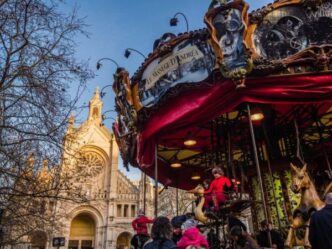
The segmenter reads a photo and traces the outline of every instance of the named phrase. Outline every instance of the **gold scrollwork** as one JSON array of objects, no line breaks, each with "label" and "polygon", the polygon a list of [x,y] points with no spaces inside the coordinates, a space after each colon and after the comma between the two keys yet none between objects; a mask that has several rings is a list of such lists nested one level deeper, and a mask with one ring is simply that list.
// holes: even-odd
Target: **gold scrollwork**
[{"label": "gold scrollwork", "polygon": [[[246,42],[246,38],[248,30],[248,11],[249,5],[242,0],[236,0],[234,1],[215,8],[211,8],[206,14],[204,20],[208,27],[211,36],[210,41],[215,53],[216,58],[222,75],[226,78],[232,79],[238,87],[244,87],[245,78],[251,71],[253,66],[250,49]],[[218,28],[216,27],[215,23],[224,27]],[[237,55],[241,55],[243,57],[234,59]],[[239,27],[235,27],[237,23]],[[224,32],[221,36],[220,32]]]}]

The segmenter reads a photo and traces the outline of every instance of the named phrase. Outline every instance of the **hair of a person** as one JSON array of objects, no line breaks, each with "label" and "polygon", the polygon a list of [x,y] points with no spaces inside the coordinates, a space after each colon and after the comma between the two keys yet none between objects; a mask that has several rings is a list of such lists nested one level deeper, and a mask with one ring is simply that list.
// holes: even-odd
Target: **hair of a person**
[{"label": "hair of a person", "polygon": [[243,229],[239,226],[235,225],[237,226],[233,226],[230,231],[230,234],[233,236],[238,236],[242,235],[242,233]]},{"label": "hair of a person", "polygon": [[162,216],[158,217],[157,217],[153,224],[151,231],[151,235],[152,239],[170,239],[172,234],[172,228],[170,220],[166,217]]},{"label": "hair of a person", "polygon": [[331,192],[327,194],[326,193],[325,199],[325,203],[329,205],[332,204],[332,192]]},{"label": "hair of a person", "polygon": [[229,230],[230,229],[234,227],[234,226],[238,226],[242,228],[243,231],[247,231],[247,228],[245,224],[238,218],[236,216],[230,215],[228,219]]},{"label": "hair of a person", "polygon": [[236,226],[238,225],[231,227],[230,233],[232,236],[236,236],[238,237],[237,244],[243,247],[245,246],[246,240],[244,236],[242,234],[243,230],[241,226]]},{"label": "hair of a person", "polygon": [[224,172],[222,168],[220,167],[214,167],[212,170],[212,174],[217,173],[221,175],[225,173]]}]

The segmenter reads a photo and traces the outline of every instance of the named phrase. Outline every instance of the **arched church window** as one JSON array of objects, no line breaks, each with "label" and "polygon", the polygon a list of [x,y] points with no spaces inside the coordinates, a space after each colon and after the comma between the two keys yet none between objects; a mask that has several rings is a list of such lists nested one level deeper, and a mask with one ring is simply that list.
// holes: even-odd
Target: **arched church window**
[{"label": "arched church window", "polygon": [[91,177],[95,177],[101,173],[105,164],[105,163],[102,157],[98,154],[94,152],[84,152],[78,161],[78,166],[77,164],[78,172],[79,174],[85,177],[87,176]]},{"label": "arched church window", "polygon": [[92,113],[93,118],[98,118],[99,113],[99,109],[96,107],[94,107],[93,110],[93,115]]}]

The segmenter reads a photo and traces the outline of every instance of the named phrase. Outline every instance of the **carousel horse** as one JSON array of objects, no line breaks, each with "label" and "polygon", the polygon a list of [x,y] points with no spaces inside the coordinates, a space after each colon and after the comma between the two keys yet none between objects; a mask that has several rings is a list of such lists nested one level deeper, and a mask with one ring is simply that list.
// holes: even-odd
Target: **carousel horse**
[{"label": "carousel horse", "polygon": [[204,195],[204,191],[205,191],[203,186],[199,184],[195,189],[188,191],[190,193],[196,194],[198,197],[199,198],[198,203],[194,211],[195,217],[196,219],[204,224],[205,224],[208,222],[208,218],[203,211],[203,208],[205,200]]},{"label": "carousel horse", "polygon": [[[315,187],[309,176],[307,172],[307,165],[306,163],[301,170],[292,164],[291,163],[292,174],[293,172],[292,184],[291,188],[294,193],[297,193],[301,192],[301,198],[299,206],[294,210],[293,215],[293,220],[288,233],[287,239],[285,243],[286,248],[293,248],[293,246],[303,246],[306,248],[311,248],[309,240],[309,231],[310,215],[315,211],[322,209],[325,205],[323,201],[320,199]],[[300,228],[305,228],[304,239],[299,239],[296,235],[296,230]]]},{"label": "carousel horse", "polygon": [[229,214],[232,212],[240,212],[245,209],[249,207],[251,205],[251,201],[249,200],[243,200],[231,198],[222,205],[217,213],[213,213],[209,212],[209,217],[207,215],[203,210],[205,200],[204,193],[205,190],[203,186],[199,184],[195,189],[188,191],[190,193],[196,194],[198,197],[198,203],[194,211],[196,219],[204,224],[208,223],[209,218],[211,218],[214,220],[224,220],[227,216]]}]

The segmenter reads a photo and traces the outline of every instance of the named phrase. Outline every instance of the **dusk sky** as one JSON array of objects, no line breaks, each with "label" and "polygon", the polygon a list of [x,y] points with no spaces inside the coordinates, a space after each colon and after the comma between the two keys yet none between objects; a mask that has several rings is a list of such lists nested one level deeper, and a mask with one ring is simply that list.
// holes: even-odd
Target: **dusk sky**
[{"label": "dusk sky", "polygon": [[[173,17],[175,13],[182,12],[187,17],[190,31],[206,27],[203,21],[204,15],[211,1],[205,0],[142,0],[138,1],[130,0],[68,0],[63,8],[65,12],[77,5],[79,16],[86,17],[85,21],[88,26],[89,38],[81,36],[76,37],[78,45],[77,50],[77,58],[81,60],[88,61],[90,66],[96,73],[96,77],[89,82],[80,104],[88,103],[97,86],[101,88],[112,83],[112,75],[116,68],[115,65],[108,61],[103,61],[103,67],[98,71],[96,71],[96,62],[101,58],[108,57],[114,60],[121,66],[125,67],[131,75],[135,72],[144,60],[142,56],[133,52],[127,60],[123,55],[126,48],[133,48],[138,50],[147,56],[152,50],[153,42],[167,32],[178,34],[186,31],[186,24],[183,16],[178,16],[179,21],[178,26],[174,27],[169,26],[169,19]],[[114,109],[114,95],[111,87],[107,87],[104,99],[104,112],[110,110]],[[250,4],[250,11],[261,7],[272,1],[260,0],[252,0],[247,2]],[[131,167],[130,173],[125,173],[132,179],[138,179],[139,175],[139,171]],[[112,119],[107,119],[104,124],[110,128],[113,121]],[[76,119],[79,122],[86,118],[86,113],[84,113]],[[115,113],[109,112],[106,115],[111,118],[115,118]],[[119,165],[120,170],[124,171],[120,160]]]}]

